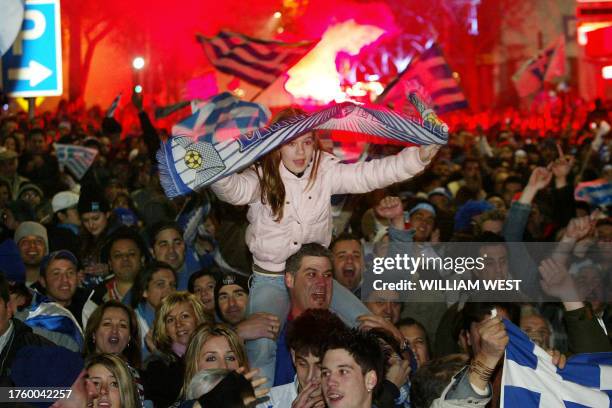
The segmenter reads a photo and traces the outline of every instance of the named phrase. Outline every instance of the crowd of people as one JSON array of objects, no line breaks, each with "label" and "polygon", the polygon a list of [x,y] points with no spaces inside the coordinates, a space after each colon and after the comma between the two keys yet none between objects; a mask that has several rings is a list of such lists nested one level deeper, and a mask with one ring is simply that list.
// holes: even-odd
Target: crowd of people
[{"label": "crowd of people", "polygon": [[[141,128],[125,132],[118,121],[95,110],[71,113],[64,106],[31,119],[22,113],[0,113],[0,379],[5,387],[71,387],[71,396],[42,406],[67,407],[167,407],[350,408],[499,406],[502,362],[508,339],[503,317],[516,324],[562,368],[569,354],[612,350],[612,276],[612,172],[610,126],[605,108],[588,116],[582,129],[529,137],[508,127],[451,132],[447,146],[370,146],[370,160],[347,164],[322,149],[316,132],[307,133],[273,151],[242,172],[235,173],[194,194],[169,200],[161,189],[155,152],[169,132],[154,126],[144,108],[141,95],[132,98]],[[490,299],[466,292],[432,298],[400,298],[397,293],[367,287],[375,257],[393,257],[412,248],[441,254],[445,243],[472,243],[491,255],[483,269],[462,275],[463,279],[521,279],[525,284],[524,297]],[[98,150],[95,160],[81,180],[59,165],[53,143],[75,144]],[[516,252],[516,242],[545,242],[557,250],[540,257]],[[527,257],[534,258],[535,268],[513,268],[512,263]],[[454,271],[421,271],[421,277],[446,278]],[[275,114],[274,122],[301,113],[296,107]]]}]

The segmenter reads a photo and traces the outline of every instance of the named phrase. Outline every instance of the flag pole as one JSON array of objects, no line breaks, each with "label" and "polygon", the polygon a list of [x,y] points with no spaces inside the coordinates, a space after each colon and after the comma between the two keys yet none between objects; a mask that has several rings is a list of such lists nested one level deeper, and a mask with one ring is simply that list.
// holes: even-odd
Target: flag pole
[{"label": "flag pole", "polygon": [[380,104],[392,89],[394,87],[397,85],[403,76],[409,69],[413,63],[414,59],[418,58],[418,56],[413,58],[412,58],[408,65],[399,73],[397,75],[393,80],[389,82],[381,94],[377,96],[377,97],[374,102],[375,103]]},{"label": "flag pole", "polygon": [[262,88],[248,101],[253,102],[263,93],[263,91],[268,88]]},{"label": "flag pole", "polygon": [[[397,74],[395,78],[389,82],[381,94],[377,96],[374,102],[376,104],[381,104],[384,99],[392,89],[394,87],[397,85],[403,76],[408,70],[416,57],[409,62],[409,63],[401,72]],[[365,143],[362,153],[359,158],[357,162],[364,162],[367,158],[369,153],[370,143]]]},{"label": "flag pole", "polygon": [[164,118],[177,111],[185,107],[190,105],[191,101],[187,100],[188,101],[182,101],[174,104],[156,108],[154,113],[155,119]]}]

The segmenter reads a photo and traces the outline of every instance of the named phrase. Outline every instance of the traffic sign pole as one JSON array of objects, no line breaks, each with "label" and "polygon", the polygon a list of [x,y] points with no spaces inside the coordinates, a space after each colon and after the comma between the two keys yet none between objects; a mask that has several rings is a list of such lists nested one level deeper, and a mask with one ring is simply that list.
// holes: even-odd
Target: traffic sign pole
[{"label": "traffic sign pole", "polygon": [[27,98],[28,104],[28,116],[29,120],[33,120],[35,116],[35,98],[33,97],[29,97]]}]

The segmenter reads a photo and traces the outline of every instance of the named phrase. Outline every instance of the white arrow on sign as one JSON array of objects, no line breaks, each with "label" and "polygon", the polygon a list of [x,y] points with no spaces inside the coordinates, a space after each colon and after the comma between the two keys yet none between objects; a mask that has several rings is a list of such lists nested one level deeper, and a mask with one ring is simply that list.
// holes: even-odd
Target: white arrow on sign
[{"label": "white arrow on sign", "polygon": [[34,87],[54,73],[49,69],[43,65],[33,60],[31,60],[28,67],[17,68],[13,68],[8,70],[8,79],[17,81],[20,80],[28,80],[30,84],[30,87]]}]

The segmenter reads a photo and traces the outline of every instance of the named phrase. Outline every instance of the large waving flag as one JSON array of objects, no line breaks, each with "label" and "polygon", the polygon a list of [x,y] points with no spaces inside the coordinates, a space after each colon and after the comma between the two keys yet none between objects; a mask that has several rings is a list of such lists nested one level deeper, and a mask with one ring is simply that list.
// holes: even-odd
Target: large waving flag
[{"label": "large waving flag", "polygon": [[513,80],[519,96],[524,97],[536,92],[542,88],[545,81],[550,82],[555,79],[563,76],[565,72],[565,41],[562,35],[558,40],[545,49],[536,56],[525,62],[513,76]]},{"label": "large waving flag", "polygon": [[388,105],[403,104],[409,94],[416,91],[428,104],[432,105],[438,115],[457,110],[468,108],[468,103],[457,81],[453,76],[452,70],[447,63],[439,46],[434,43],[420,55],[415,58],[399,77],[395,85],[390,85],[388,93],[380,98]]},{"label": "large waving flag", "polygon": [[[173,128],[173,136],[163,144],[157,156],[160,167],[160,180],[167,196],[172,197],[196,191],[248,166],[264,155],[285,143],[305,133],[315,130],[334,130],[369,135],[395,141],[421,145],[436,144],[446,144],[448,140],[448,127],[418,100],[416,95],[412,95],[412,100],[423,119],[408,117],[386,109],[360,106],[347,102],[335,105],[311,115],[299,115],[248,133],[242,133],[236,138],[224,137],[223,129],[208,133],[202,131],[202,123],[217,123],[210,118],[216,116],[216,109],[207,105],[195,114]],[[236,102],[235,113],[242,113],[241,104],[246,104],[246,109],[252,110],[254,103]],[[249,125],[256,125],[254,120]]]},{"label": "large waving flag", "polygon": [[310,49],[313,44],[310,42],[290,43],[257,39],[240,34],[227,31],[222,31],[211,39],[198,34],[197,39],[202,44],[205,54],[215,68],[220,71],[237,77],[260,88],[266,88],[271,84],[287,70],[301,59]]},{"label": "large waving flag", "polygon": [[52,301],[36,292],[29,310],[28,315],[24,322],[31,327],[40,327],[47,330],[61,333],[70,336],[81,348],[83,344],[83,334],[79,325],[72,313],[57,303]]},{"label": "large waving flag", "polygon": [[612,353],[596,353],[575,355],[569,359],[564,369],[560,369],[552,364],[552,357],[531,341],[525,333],[508,321],[504,320],[510,341],[506,349],[502,379],[501,408],[512,408],[518,407],[525,408],[608,408],[612,406]]},{"label": "large waving flag", "polygon": [[89,148],[77,145],[71,145],[55,143],[54,145],[59,165],[61,169],[68,168],[79,181],[83,177],[89,168],[93,163],[98,152],[96,149]]}]

